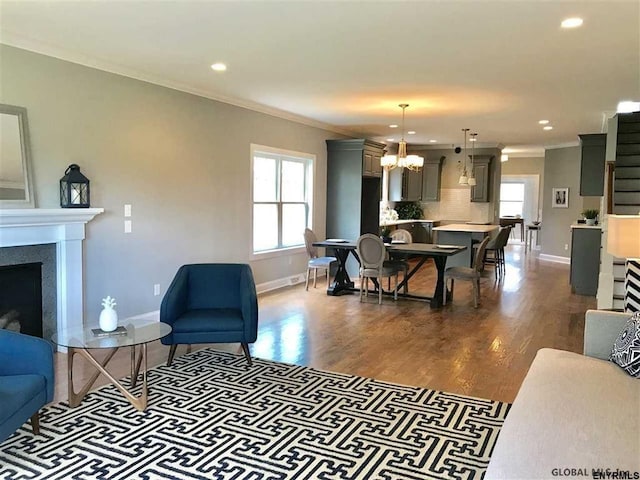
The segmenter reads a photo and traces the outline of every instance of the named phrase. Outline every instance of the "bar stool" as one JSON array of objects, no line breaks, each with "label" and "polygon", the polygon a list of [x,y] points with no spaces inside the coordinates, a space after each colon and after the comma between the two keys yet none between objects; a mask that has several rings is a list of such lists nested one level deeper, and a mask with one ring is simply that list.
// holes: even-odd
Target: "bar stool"
[{"label": "bar stool", "polygon": [[527,252],[527,248],[530,252],[532,249],[532,240],[533,232],[537,233],[536,234],[536,246],[539,241],[539,232],[541,231],[542,225],[540,224],[530,224],[526,226],[527,230],[527,239],[525,245],[525,253]]}]

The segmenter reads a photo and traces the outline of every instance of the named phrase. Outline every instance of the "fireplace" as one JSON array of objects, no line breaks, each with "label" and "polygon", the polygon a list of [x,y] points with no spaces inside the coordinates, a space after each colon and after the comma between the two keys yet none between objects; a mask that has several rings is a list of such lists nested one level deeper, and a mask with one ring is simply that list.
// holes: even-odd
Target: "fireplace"
[{"label": "fireplace", "polygon": [[[85,237],[85,224],[104,211],[100,208],[64,209],[0,209],[0,264],[42,263],[42,275],[43,335],[46,340],[57,331],[83,326],[83,241]],[[30,258],[19,261],[7,261],[7,255],[16,247],[21,251],[25,248],[48,249],[53,257],[51,262]],[[51,321],[47,320],[47,309],[52,309]],[[46,300],[48,295],[53,295],[53,301]]]},{"label": "fireplace", "polygon": [[17,265],[0,266],[0,328],[11,330],[38,337],[43,337],[42,280],[42,263],[36,262]]}]

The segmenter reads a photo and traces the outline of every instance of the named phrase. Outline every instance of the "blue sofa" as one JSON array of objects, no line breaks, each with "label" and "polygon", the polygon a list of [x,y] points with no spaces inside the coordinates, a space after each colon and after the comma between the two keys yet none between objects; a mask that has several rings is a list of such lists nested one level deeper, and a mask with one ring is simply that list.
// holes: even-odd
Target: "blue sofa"
[{"label": "blue sofa", "polygon": [[161,339],[162,344],[171,345],[167,364],[171,365],[178,344],[228,343],[240,342],[249,365],[252,364],[248,344],[256,341],[258,326],[258,310],[256,289],[251,268],[246,264],[190,264],[181,266],[166,293],[161,304],[160,321],[172,325],[172,333]]},{"label": "blue sofa", "polygon": [[54,376],[53,349],[50,343],[40,338],[0,329],[0,443],[8,438],[30,418],[34,433],[39,435],[39,409],[53,400],[54,388]]}]

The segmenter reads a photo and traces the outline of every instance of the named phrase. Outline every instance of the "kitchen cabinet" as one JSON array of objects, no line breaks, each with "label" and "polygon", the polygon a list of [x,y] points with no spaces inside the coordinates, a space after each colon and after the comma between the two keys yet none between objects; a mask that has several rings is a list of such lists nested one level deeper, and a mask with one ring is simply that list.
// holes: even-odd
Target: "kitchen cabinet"
[{"label": "kitchen cabinet", "polygon": [[475,155],[473,162],[473,171],[476,181],[476,185],[470,188],[471,202],[483,202],[487,203],[490,201],[490,197],[492,174],[492,161],[495,157],[492,155]]},{"label": "kitchen cabinet", "polygon": [[379,148],[369,145],[365,143],[363,151],[363,176],[372,177],[382,177],[382,171],[381,160],[383,153]]},{"label": "kitchen cabinet", "polygon": [[442,164],[446,156],[442,156],[439,158],[429,158],[425,156],[423,171],[422,198],[422,201],[439,201],[440,199],[441,180]]},{"label": "kitchen cabinet", "polygon": [[598,226],[573,225],[572,230],[570,280],[572,292],[581,295],[595,296],[597,293],[600,263],[601,239],[602,229]]},{"label": "kitchen cabinet", "polygon": [[580,191],[580,196],[604,196],[605,161],[606,141],[606,134],[584,134],[579,136],[581,149]]},{"label": "kitchen cabinet", "polygon": [[327,197],[326,234],[328,238],[342,238],[354,240],[364,233],[379,234],[379,208],[381,197],[381,178],[374,173],[374,163],[380,164],[379,160],[384,153],[385,145],[365,139],[349,139],[347,140],[327,140]]},{"label": "kitchen cabinet", "polygon": [[423,168],[418,171],[413,171],[403,168],[397,168],[390,171],[389,178],[389,201],[420,201],[422,198]]}]

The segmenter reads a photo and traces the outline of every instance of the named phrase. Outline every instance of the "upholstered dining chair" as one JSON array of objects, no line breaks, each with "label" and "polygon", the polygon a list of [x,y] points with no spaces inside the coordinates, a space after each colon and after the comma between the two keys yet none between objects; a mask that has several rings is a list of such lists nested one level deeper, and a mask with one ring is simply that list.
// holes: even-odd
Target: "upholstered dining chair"
[{"label": "upholstered dining chair", "polygon": [[472,267],[461,267],[463,266],[450,267],[445,270],[444,277],[445,286],[443,296],[443,304],[446,304],[447,298],[447,281],[450,280],[450,287],[451,297],[453,300],[454,284],[455,279],[464,280],[468,280],[472,282],[474,301],[474,307],[477,308],[480,296],[480,282],[481,274],[483,270],[485,250],[487,245],[490,240],[490,236],[486,236],[479,245],[475,255]]},{"label": "upholstered dining chair", "polygon": [[[409,265],[407,261],[408,256],[406,254],[390,253],[389,257],[388,264],[397,266],[403,273],[403,279],[407,278],[409,269]],[[401,242],[407,244],[413,243],[413,239],[411,234],[408,230],[402,229],[395,229],[391,234],[392,241]],[[408,294],[408,282],[405,280],[404,287],[404,293]],[[390,287],[390,277],[389,278],[389,289]]]},{"label": "upholstered dining chair", "polygon": [[179,268],[162,301],[160,311],[160,321],[171,325],[172,332],[160,340],[163,344],[171,346],[168,358],[167,365],[171,365],[178,344],[228,343],[239,342],[249,365],[252,365],[248,344],[257,341],[258,311],[256,290],[251,268],[246,264],[188,264]]},{"label": "upholstered dining chair", "polygon": [[54,370],[52,345],[44,339],[3,329],[0,329],[0,444],[9,437],[30,418],[33,434],[39,435],[39,409],[53,400],[54,392]]},{"label": "upholstered dining chair", "polygon": [[488,242],[485,250],[484,263],[486,265],[494,265],[494,275],[496,279],[504,275],[506,266],[504,249],[508,242],[510,234],[513,229],[512,226],[504,226],[506,227],[501,227],[498,234]]},{"label": "upholstered dining chair", "polygon": [[401,268],[397,265],[385,260],[387,251],[382,240],[379,236],[371,234],[363,234],[358,239],[356,245],[356,249],[360,262],[359,276],[360,282],[360,301],[362,302],[363,292],[365,296],[368,294],[368,279],[373,278],[377,279],[378,297],[378,303],[382,304],[382,279],[386,277],[395,277],[394,296],[394,300],[397,300],[398,273]]},{"label": "upholstered dining chair", "polygon": [[317,273],[318,268],[326,270],[327,284],[327,288],[329,288],[331,275],[330,276],[331,264],[337,261],[337,257],[327,256],[320,257],[318,254],[318,248],[313,246],[313,243],[317,241],[317,239],[312,229],[306,228],[304,232],[304,238],[308,259],[305,286],[305,290],[308,290],[310,271],[313,270],[313,286],[316,287]]}]

